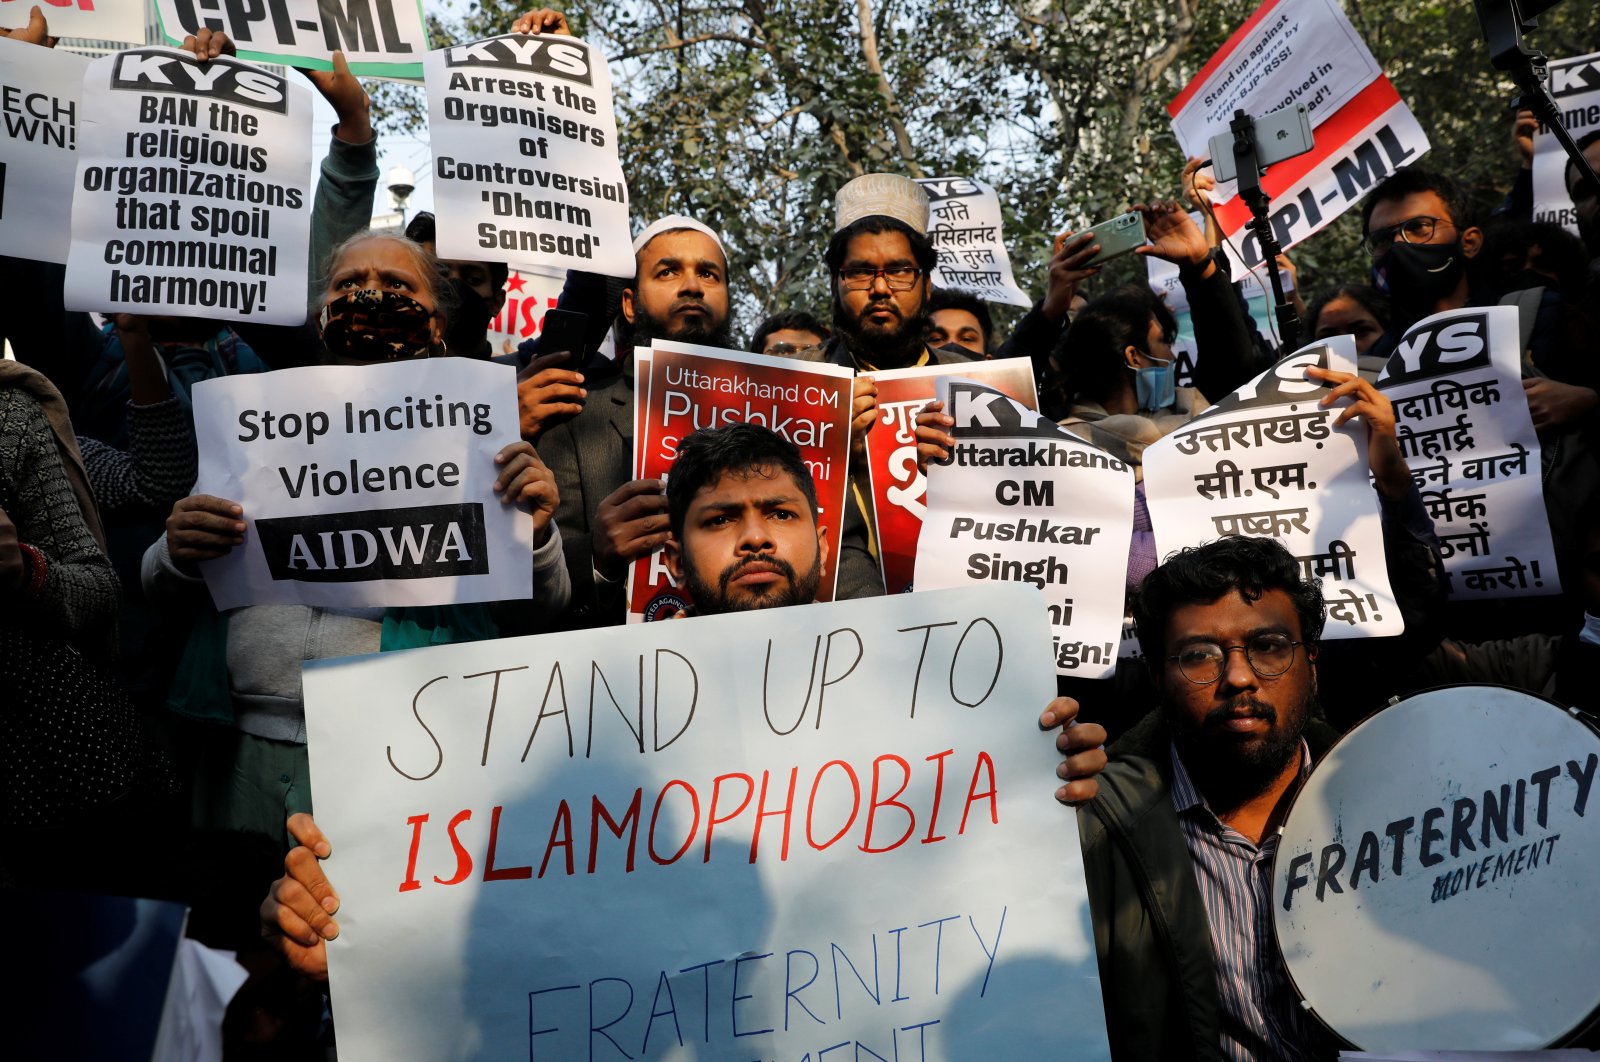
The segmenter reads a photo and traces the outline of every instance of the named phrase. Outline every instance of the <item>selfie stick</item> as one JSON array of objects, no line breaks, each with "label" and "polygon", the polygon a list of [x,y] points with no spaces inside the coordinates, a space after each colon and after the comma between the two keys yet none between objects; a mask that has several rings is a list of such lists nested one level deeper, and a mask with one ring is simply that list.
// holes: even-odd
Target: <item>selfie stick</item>
[{"label": "selfie stick", "polygon": [[1285,298],[1276,260],[1282,252],[1273,232],[1268,216],[1270,199],[1260,185],[1261,168],[1258,162],[1254,119],[1242,109],[1238,110],[1230,123],[1239,195],[1251,209],[1252,219],[1248,224],[1256,236],[1269,276],[1280,337],[1280,351],[1287,353],[1297,349],[1301,324],[1293,305]]}]

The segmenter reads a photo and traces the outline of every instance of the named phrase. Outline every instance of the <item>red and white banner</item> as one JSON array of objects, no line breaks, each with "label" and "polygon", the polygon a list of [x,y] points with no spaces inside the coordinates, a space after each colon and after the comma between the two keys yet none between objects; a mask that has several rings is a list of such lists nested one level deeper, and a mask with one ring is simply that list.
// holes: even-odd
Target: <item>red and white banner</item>
[{"label": "red and white banner", "polygon": [[[1310,152],[1271,166],[1260,182],[1273,201],[1270,219],[1278,242],[1286,249],[1307,238],[1359,201],[1374,185],[1429,150],[1426,135],[1334,0],[1268,0],[1246,21],[1168,106],[1175,135],[1187,155],[1209,156],[1208,138],[1225,133],[1236,108],[1257,118],[1281,108],[1303,103],[1309,112],[1316,144]],[[1230,183],[1219,185],[1215,205],[1218,222],[1252,268],[1262,260],[1258,245],[1245,228],[1251,214]]]},{"label": "red and white banner", "polygon": [[505,287],[505,301],[500,312],[490,319],[487,336],[496,354],[511,353],[523,342],[539,334],[543,326],[544,315],[548,309],[555,308],[565,282],[565,276],[556,276],[524,266],[511,266]]}]

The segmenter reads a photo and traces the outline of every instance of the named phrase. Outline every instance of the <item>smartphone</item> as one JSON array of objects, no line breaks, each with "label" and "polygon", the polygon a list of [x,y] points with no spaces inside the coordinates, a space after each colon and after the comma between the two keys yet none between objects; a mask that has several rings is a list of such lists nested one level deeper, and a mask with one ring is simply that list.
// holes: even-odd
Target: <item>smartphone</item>
[{"label": "smartphone", "polygon": [[[1135,212],[1128,212],[1084,230],[1093,237],[1089,245],[1099,244],[1101,249],[1086,265],[1099,265],[1111,259],[1131,251],[1147,242],[1143,216]],[[1081,237],[1081,233],[1073,236],[1074,241]]]},{"label": "smartphone", "polygon": [[552,308],[546,311],[541,325],[539,349],[542,355],[563,351],[573,352],[576,361],[581,362],[586,352],[586,338],[588,314],[581,312]]},{"label": "smartphone", "polygon": [[[1254,119],[1257,160],[1261,168],[1274,164],[1310,151],[1315,143],[1308,114],[1303,104],[1279,109]],[[1237,160],[1233,151],[1234,137],[1230,130],[1210,138],[1209,146],[1215,177],[1220,182],[1237,178]]]}]

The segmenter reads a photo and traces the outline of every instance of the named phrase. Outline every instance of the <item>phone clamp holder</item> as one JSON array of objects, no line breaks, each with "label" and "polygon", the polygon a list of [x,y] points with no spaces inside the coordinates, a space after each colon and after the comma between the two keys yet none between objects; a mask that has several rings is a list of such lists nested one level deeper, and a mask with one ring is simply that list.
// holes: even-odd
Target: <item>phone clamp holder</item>
[{"label": "phone clamp holder", "polygon": [[1269,218],[1270,198],[1260,184],[1262,168],[1259,164],[1254,120],[1244,109],[1236,110],[1229,127],[1233,135],[1233,149],[1239,194],[1251,211],[1252,219],[1247,224],[1257,239],[1268,274],[1280,336],[1280,352],[1287,354],[1299,347],[1301,322],[1293,305],[1285,297],[1276,260],[1283,251],[1276,238]]}]

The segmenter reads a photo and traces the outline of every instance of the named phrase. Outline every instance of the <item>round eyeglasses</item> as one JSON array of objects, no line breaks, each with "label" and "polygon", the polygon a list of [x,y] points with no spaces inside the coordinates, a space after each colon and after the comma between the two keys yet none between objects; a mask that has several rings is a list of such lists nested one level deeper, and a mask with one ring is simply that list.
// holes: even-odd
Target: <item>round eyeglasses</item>
[{"label": "round eyeglasses", "polygon": [[1293,664],[1296,646],[1304,644],[1277,632],[1254,636],[1244,644],[1225,646],[1212,642],[1193,642],[1166,659],[1176,662],[1186,679],[1195,684],[1208,685],[1216,682],[1224,673],[1228,652],[1242,650],[1249,665],[1258,677],[1269,678],[1284,674]]}]

